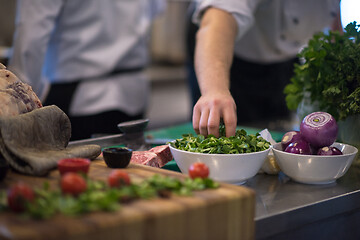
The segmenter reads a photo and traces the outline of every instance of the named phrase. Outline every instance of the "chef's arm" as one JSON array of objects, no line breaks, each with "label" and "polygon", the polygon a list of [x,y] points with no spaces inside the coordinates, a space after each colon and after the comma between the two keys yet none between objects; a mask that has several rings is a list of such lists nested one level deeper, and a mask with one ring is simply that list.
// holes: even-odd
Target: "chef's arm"
[{"label": "chef's arm", "polygon": [[226,135],[230,136],[235,134],[237,120],[235,103],[230,93],[230,81],[229,77],[234,51],[234,44],[237,33],[237,25],[235,20],[231,14],[222,10],[215,8],[208,8],[205,12],[202,18],[201,25],[196,37],[195,60],[195,69],[201,93],[201,97],[194,107],[193,112],[193,127],[196,132],[205,135],[212,134],[219,137],[219,129],[220,119],[222,119],[226,128]]}]

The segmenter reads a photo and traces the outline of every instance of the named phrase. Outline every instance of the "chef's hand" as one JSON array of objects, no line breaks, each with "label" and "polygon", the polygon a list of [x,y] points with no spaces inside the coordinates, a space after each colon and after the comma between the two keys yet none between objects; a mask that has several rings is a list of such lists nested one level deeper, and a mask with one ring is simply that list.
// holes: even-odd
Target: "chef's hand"
[{"label": "chef's hand", "polygon": [[201,96],[200,98],[194,107],[193,112],[193,128],[197,134],[201,134],[205,136],[212,134],[217,137],[219,137],[219,131],[220,119],[222,119],[225,125],[226,132],[226,136],[229,137],[235,135],[237,122],[236,107],[234,100],[229,92],[223,92],[221,93],[214,93]]}]

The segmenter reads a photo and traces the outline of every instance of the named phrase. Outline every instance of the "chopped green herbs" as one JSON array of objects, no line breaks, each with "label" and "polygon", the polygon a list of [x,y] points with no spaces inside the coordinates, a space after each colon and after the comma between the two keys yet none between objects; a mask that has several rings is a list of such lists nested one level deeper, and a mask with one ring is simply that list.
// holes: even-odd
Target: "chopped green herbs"
[{"label": "chopped green herbs", "polygon": [[354,22],[347,25],[344,34],[331,31],[327,34],[322,32],[315,35],[309,42],[307,47],[303,49],[299,55],[300,58],[304,59],[304,64],[296,64],[294,70],[295,74],[290,83],[285,87],[286,100],[288,108],[292,110],[296,110],[298,106],[308,93],[310,97],[311,104],[317,103],[319,106],[319,110],[328,112],[337,120],[343,120],[348,116],[360,114],[360,26]]},{"label": "chopped green herbs", "polygon": [[[132,184],[118,188],[111,188],[103,181],[87,179],[87,191],[77,196],[65,195],[61,193],[60,189],[54,190],[49,190],[49,184],[46,182],[43,187],[35,190],[36,197],[34,202],[28,203],[24,215],[36,219],[45,219],[59,213],[70,216],[74,216],[95,211],[115,211],[121,207],[121,203],[125,203],[137,199],[148,199],[158,197],[169,198],[171,194],[182,195],[190,195],[195,191],[200,191],[205,189],[218,188],[220,184],[208,178],[203,179],[199,178],[194,179],[186,178],[183,181],[172,177],[155,174],[151,177],[137,184]],[[0,210],[3,211],[7,210],[6,191],[0,191]]]},{"label": "chopped green herbs", "polygon": [[212,135],[205,137],[202,135],[193,136],[192,134],[184,134],[182,139],[178,139],[170,143],[172,147],[176,148],[180,150],[188,151],[193,152],[213,154],[232,154],[249,153],[262,151],[267,149],[270,147],[270,143],[263,138],[257,132],[255,135],[251,134],[248,135],[244,129],[240,129],[242,130],[237,130],[235,136],[228,137],[222,136],[218,138]]}]

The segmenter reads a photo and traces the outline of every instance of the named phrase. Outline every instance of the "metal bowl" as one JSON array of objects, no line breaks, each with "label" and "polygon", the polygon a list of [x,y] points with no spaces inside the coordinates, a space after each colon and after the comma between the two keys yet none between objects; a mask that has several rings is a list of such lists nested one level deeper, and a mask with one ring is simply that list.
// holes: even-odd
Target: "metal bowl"
[{"label": "metal bowl", "polygon": [[138,119],[140,120],[126,121],[128,122],[119,123],[117,126],[121,132],[125,133],[126,134],[136,133],[140,132],[144,132],[149,122],[149,119]]}]

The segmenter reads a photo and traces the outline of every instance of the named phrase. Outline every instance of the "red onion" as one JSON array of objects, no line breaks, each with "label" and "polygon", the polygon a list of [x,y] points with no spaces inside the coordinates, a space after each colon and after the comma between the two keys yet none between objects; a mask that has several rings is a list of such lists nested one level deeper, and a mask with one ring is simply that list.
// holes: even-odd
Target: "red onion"
[{"label": "red onion", "polygon": [[300,131],[303,138],[313,146],[318,148],[326,146],[333,144],[337,137],[338,130],[338,126],[335,119],[329,113],[323,112],[313,112],[305,117],[300,125]]},{"label": "red onion", "polygon": [[338,148],[334,147],[329,147],[325,146],[327,147],[323,147],[318,150],[317,155],[341,155],[343,154]]},{"label": "red onion", "polygon": [[281,141],[282,149],[285,150],[288,145],[293,142],[301,139],[302,137],[299,131],[290,131],[286,133],[283,136]]},{"label": "red onion", "polygon": [[310,146],[310,144],[306,141],[302,139],[295,141],[289,144],[288,146],[285,150],[285,152],[297,154],[310,155],[312,154]]}]

